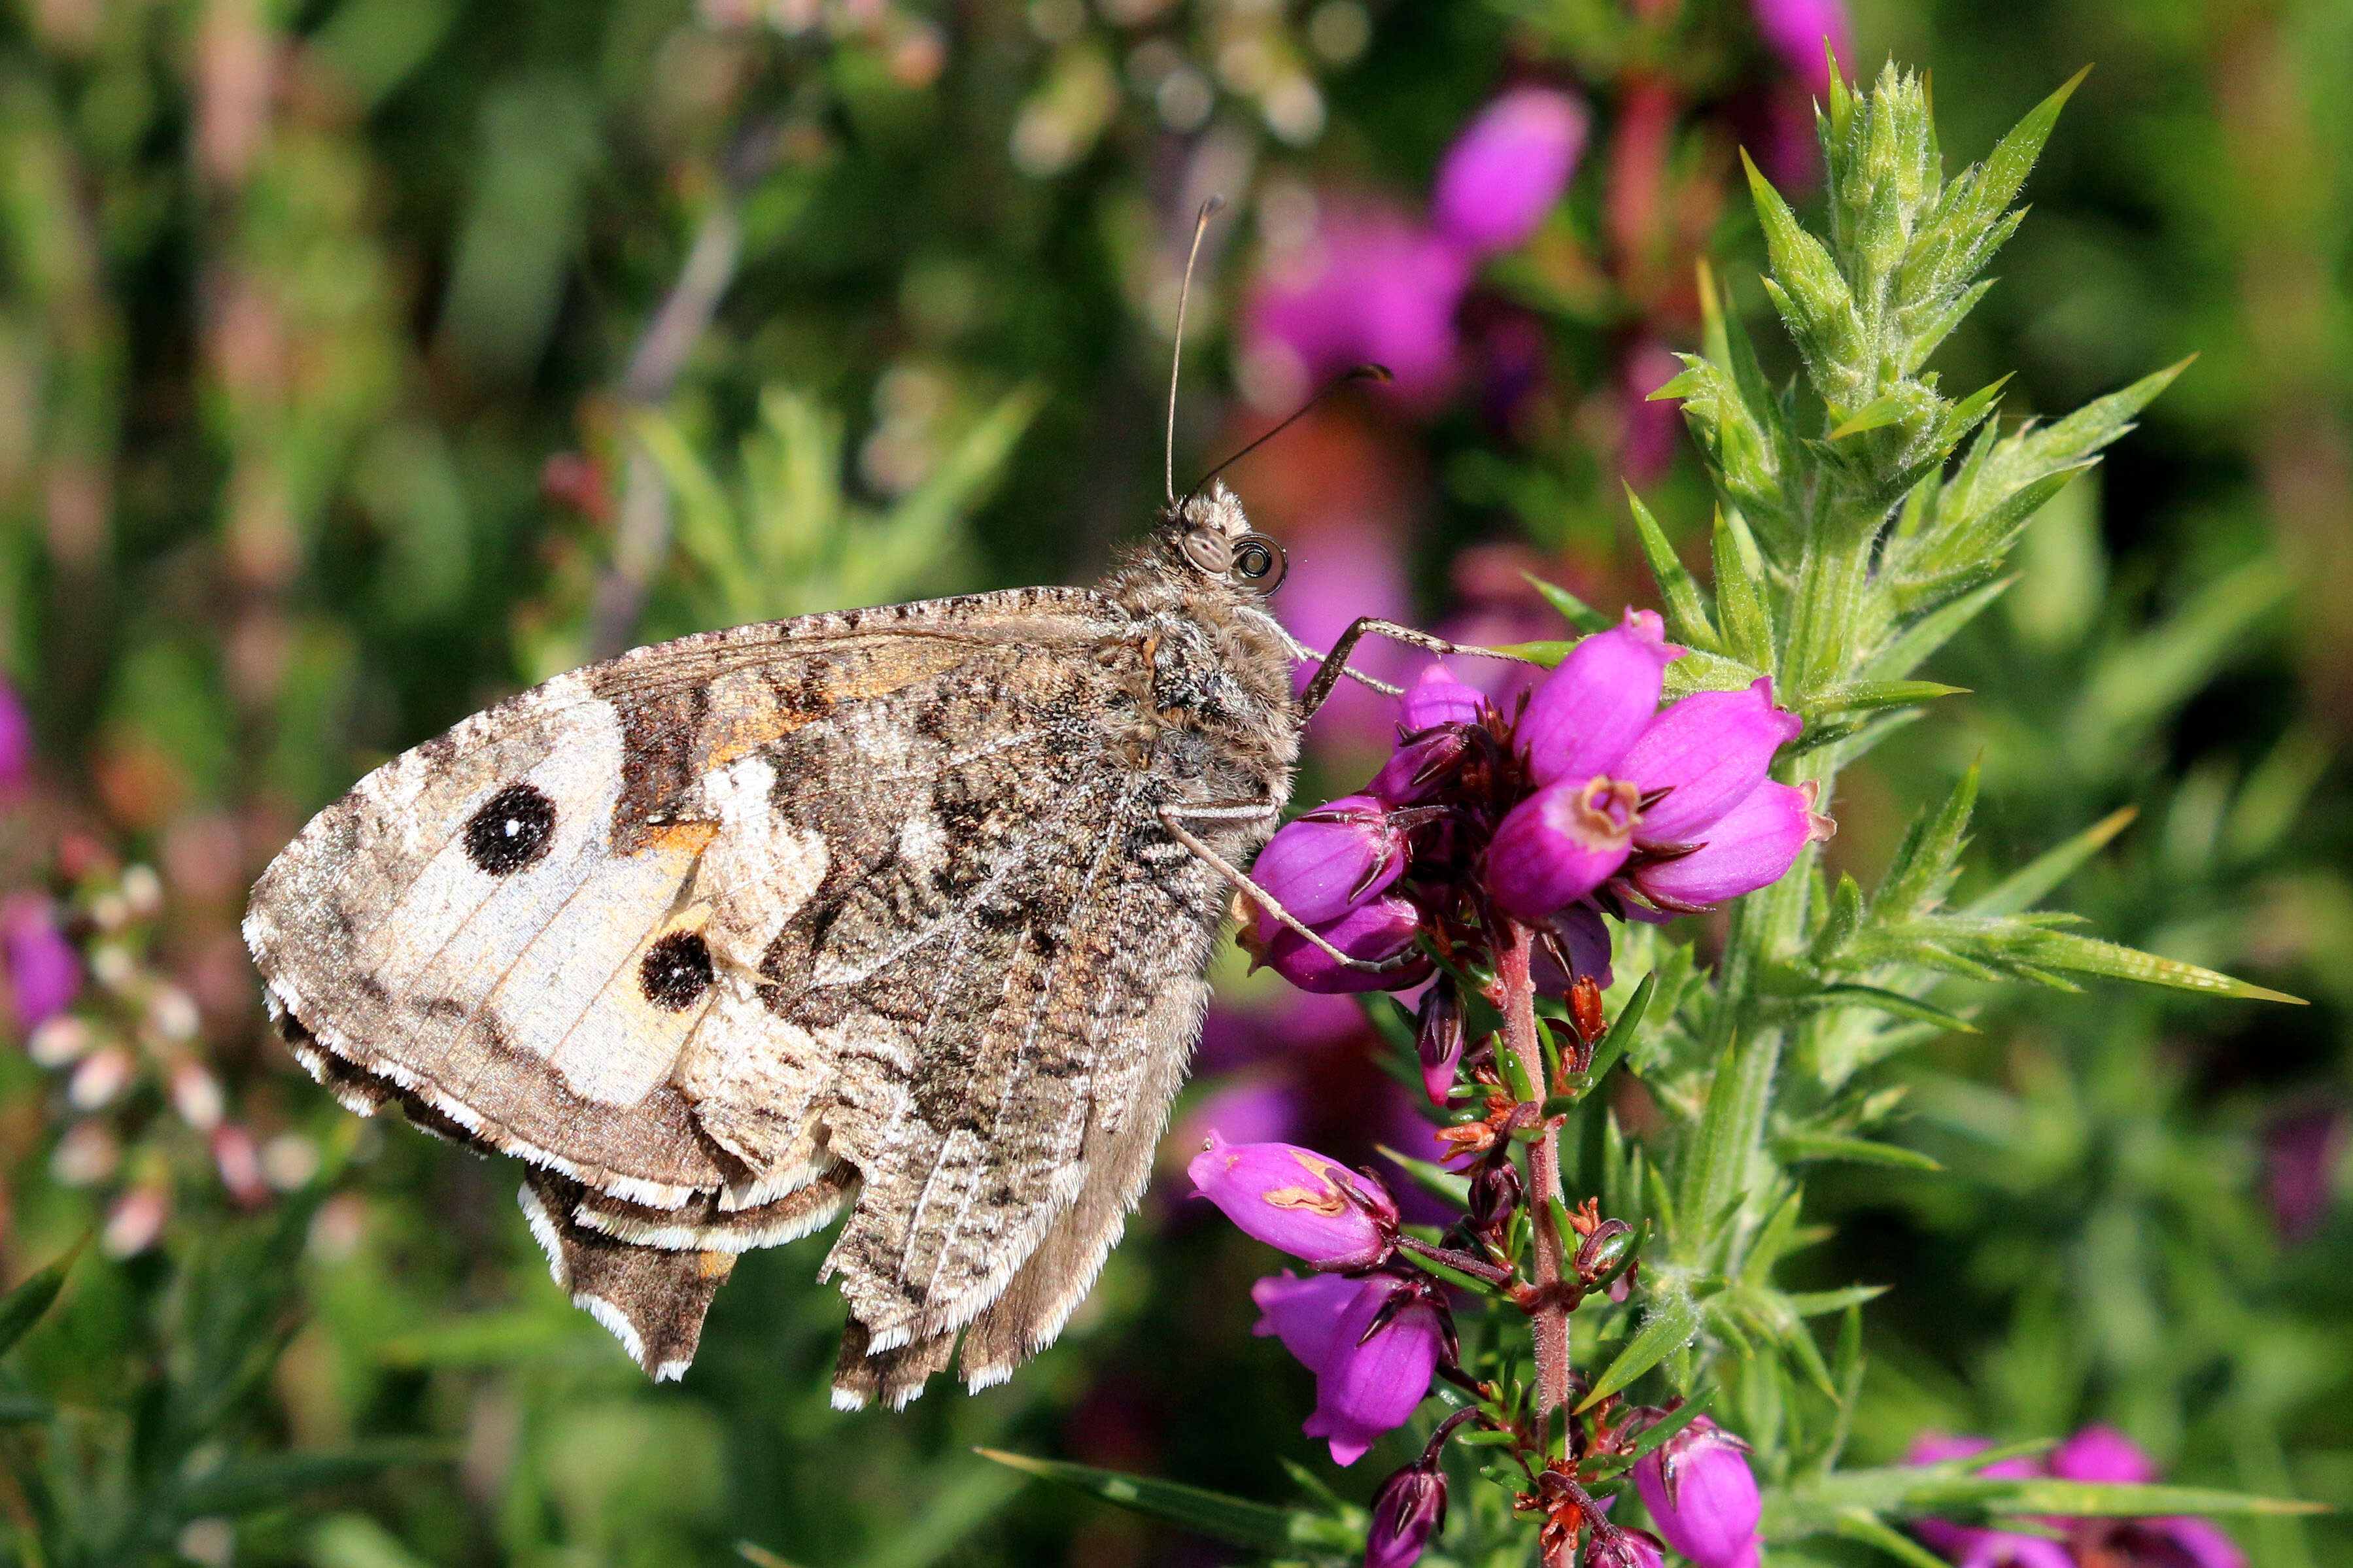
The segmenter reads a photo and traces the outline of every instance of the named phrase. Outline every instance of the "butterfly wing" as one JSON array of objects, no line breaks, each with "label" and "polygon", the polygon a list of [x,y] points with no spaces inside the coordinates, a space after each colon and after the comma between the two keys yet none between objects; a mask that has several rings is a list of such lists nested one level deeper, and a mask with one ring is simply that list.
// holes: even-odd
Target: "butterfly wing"
[{"label": "butterfly wing", "polygon": [[[247,935],[299,1056],[355,1110],[396,1100],[424,1125],[539,1166],[526,1204],[559,1276],[658,1374],[681,1372],[730,1255],[806,1233],[859,1195],[828,1263],[851,1307],[843,1393],[907,1394],[906,1376],[1003,1297],[975,1377],[1018,1359],[1060,1329],[1132,1202],[1197,1024],[1218,890],[1151,818],[1167,786],[1120,733],[1122,626],[1092,595],[1051,589],[818,617],[685,639],[558,679],[385,765],[307,827],[258,884]],[[1229,784],[1209,771],[1191,782],[1206,799]]]}]

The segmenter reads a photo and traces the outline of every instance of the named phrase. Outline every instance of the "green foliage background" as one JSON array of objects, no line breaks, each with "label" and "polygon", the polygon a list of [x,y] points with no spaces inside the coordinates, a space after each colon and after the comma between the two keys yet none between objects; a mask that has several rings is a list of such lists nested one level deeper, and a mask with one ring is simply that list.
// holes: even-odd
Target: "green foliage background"
[{"label": "green foliage background", "polygon": [[[1424,617],[1457,607],[1471,552],[1510,541],[1599,604],[1641,581],[1602,395],[1632,334],[1700,345],[1691,257],[1708,254],[1778,376],[1795,368],[1754,281],[1765,252],[1728,159],[1779,78],[1742,6],[1181,5],[1155,24],[1210,77],[1238,38],[1321,94],[1312,136],[1263,82],[1179,135],[1124,76],[1146,5],[808,5],[693,8],[664,0],[23,0],[0,26],[0,662],[34,712],[42,761],[0,837],[8,887],[54,889],[120,967],[83,1012],[138,1045],[139,1079],[93,1119],[64,1070],[0,1058],[5,1272],[15,1284],[140,1194],[169,1194],[159,1244],[83,1256],[57,1307],[4,1363],[1,1510],[25,1561],[619,1563],[736,1561],[741,1540],[809,1568],[1066,1561],[1090,1568],[1206,1561],[1204,1545],[974,1459],[976,1443],[1155,1474],[1273,1501],[1293,1497],[1307,1379],[1250,1329],[1248,1244],[1148,1206],[1066,1342],[1005,1389],[845,1417],[823,1395],[840,1311],[808,1245],[748,1258],[722,1296],[692,1376],[656,1390],[547,1283],[500,1168],[337,1112],[269,1040],[234,930],[245,882],[302,819],[376,761],[613,639],[937,591],[1086,577],[1156,499],[1168,259],[1199,196],[1281,172],[1420,195],[1448,137],[1507,79],[1575,81],[1594,102],[1596,143],[1554,227],[1483,286],[1542,323],[1559,394],[1547,415],[1499,434],[1464,403],[1419,420],[1374,410]],[[2180,1480],[2353,1505],[2353,1220],[2340,1139],[2334,1209],[2315,1234],[2283,1239],[2263,1203],[2265,1128],[2352,1097],[2353,921],[2343,742],[2353,723],[2353,13],[2325,0],[1862,5],[1858,55],[1929,68],[1949,162],[1970,160],[2083,62],[2097,62],[2037,169],[1997,288],[1934,362],[1955,390],[2014,371],[2004,416],[2069,409],[2193,353],[2200,362],[2029,529],[2010,594],[1924,672],[1970,690],[1842,780],[1832,866],[1874,880],[1912,814],[1981,761],[1976,873],[1990,879],[2126,806],[2139,814],[2064,889],[2099,934],[2312,997],[2296,1011],[2099,984],[2079,995],[1986,991],[1974,1035],[1944,1034],[1872,1080],[1909,1093],[1890,1137],[1946,1168],[1814,1166],[1809,1215],[1837,1229],[1784,1271],[1799,1289],[1877,1282],[1854,1461],[1887,1461],[1927,1426],[2028,1438],[2115,1420]],[[1198,468],[1240,427],[1229,335],[1254,210],[1240,199],[1241,239],[1218,248],[1178,447]],[[1663,170],[1689,216],[1608,245],[1615,127],[1653,79],[1680,105]],[[174,1102],[171,1068],[197,1057],[289,1194],[236,1203]],[[1708,492],[1688,442],[1646,498],[1704,574]],[[2353,1563],[2344,1525],[2262,1520],[2242,1535],[2259,1563]],[[121,1157],[95,1178],[58,1152],[81,1121],[104,1121]],[[1281,446],[1236,480],[1284,495]],[[1388,1467],[1381,1452],[1335,1483],[1359,1501]],[[160,905],[123,868],[160,868]]]}]

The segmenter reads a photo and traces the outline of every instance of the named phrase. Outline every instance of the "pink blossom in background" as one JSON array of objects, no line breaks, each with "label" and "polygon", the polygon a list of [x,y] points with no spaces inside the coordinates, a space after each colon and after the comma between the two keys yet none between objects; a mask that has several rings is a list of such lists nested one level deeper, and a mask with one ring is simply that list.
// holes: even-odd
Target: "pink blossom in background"
[{"label": "pink blossom in background", "polygon": [[1829,82],[1826,46],[1836,50],[1842,64],[1852,60],[1852,25],[1844,0],[1753,0],[1753,11],[1759,33],[1793,76],[1803,81],[1817,97],[1827,96]]},{"label": "pink blossom in background", "polygon": [[1472,261],[1464,252],[1400,209],[1384,203],[1335,201],[1320,219],[1314,239],[1269,258],[1250,291],[1241,317],[1244,353],[1258,388],[1253,396],[1271,408],[1296,402],[1324,380],[1366,362],[1386,365],[1394,375],[1393,391],[1410,405],[1428,406],[1451,391],[1456,370],[1455,310],[1471,279]]},{"label": "pink blossom in background", "polygon": [[1440,234],[1480,257],[1513,247],[1531,237],[1565,190],[1586,143],[1589,114],[1581,100],[1559,89],[1531,87],[1508,90],[1488,104],[1458,135],[1442,160],[1435,182],[1431,216]]},{"label": "pink blossom in background", "polygon": [[2342,1107],[2323,1104],[2285,1113],[2270,1121],[2263,1133],[2266,1197],[2279,1234],[2290,1242],[2307,1239],[2321,1228],[2334,1200],[2337,1171],[2344,1159],[2352,1127]]},{"label": "pink blossom in background", "polygon": [[[1955,1524],[1936,1518],[1912,1521],[1912,1530],[1926,1544],[1957,1563],[1972,1568],[2075,1568],[2071,1555],[2061,1543],[2033,1535]],[[1926,1465],[1970,1457],[1992,1446],[1989,1438],[1929,1433],[1914,1441],[1905,1456],[1905,1463]],[[1974,1472],[1991,1479],[2028,1479],[2043,1473],[2038,1462],[2029,1457],[2001,1460]]]},{"label": "pink blossom in background", "polygon": [[[2041,1521],[2066,1532],[2064,1541],[1929,1520],[1914,1521],[1915,1534],[1962,1568],[2105,1568],[2108,1565],[2147,1564],[2157,1568],[2246,1568],[2246,1557],[2220,1528],[2202,1517],[2051,1518]],[[2118,1429],[2096,1424],[2082,1429],[2045,1457],[2006,1459],[1976,1472],[1987,1477],[2021,1479],[2041,1476],[2087,1483],[2148,1484],[2161,1474],[2153,1460]],[[1932,1463],[1978,1453],[1991,1446],[1984,1437],[1930,1435],[1915,1441],[1906,1457],[1908,1463]]]},{"label": "pink blossom in background", "polygon": [[[1304,644],[1319,652],[1328,650],[1353,622],[1363,616],[1409,622],[1411,609],[1402,555],[1393,531],[1345,515],[1308,519],[1291,535],[1292,573],[1273,603],[1285,626]],[[1366,748],[1385,747],[1392,741],[1393,701],[1354,680],[1344,679],[1312,722],[1311,739],[1323,743],[1338,739]],[[1351,667],[1394,684],[1418,657],[1388,639],[1367,638],[1350,655]],[[1314,666],[1302,663],[1294,680],[1301,690],[1313,677]]]},{"label": "pink blossom in background", "polygon": [[15,689],[4,680],[0,680],[0,792],[8,791],[22,784],[28,773],[35,746],[29,720]]},{"label": "pink blossom in background", "polygon": [[16,1016],[20,1028],[27,1032],[69,1006],[79,991],[82,976],[78,957],[58,929],[49,900],[37,895],[19,892],[0,904],[0,960],[4,958]]},{"label": "pink blossom in background", "polygon": [[1620,361],[1619,374],[1622,424],[1620,439],[1620,468],[1625,479],[1639,486],[1664,474],[1674,458],[1683,422],[1680,404],[1671,401],[1651,402],[1651,395],[1679,374],[1682,365],[1661,342],[1647,336],[1629,346]]}]

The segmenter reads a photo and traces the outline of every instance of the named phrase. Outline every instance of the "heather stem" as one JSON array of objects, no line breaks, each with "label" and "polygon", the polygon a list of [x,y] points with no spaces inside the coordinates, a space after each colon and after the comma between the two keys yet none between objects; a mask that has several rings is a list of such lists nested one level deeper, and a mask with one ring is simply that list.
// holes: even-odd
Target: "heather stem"
[{"label": "heather stem", "polygon": [[[1570,1394],[1570,1328],[1567,1293],[1563,1288],[1569,1253],[1554,1215],[1565,1204],[1556,1122],[1546,1121],[1528,1146],[1529,1194],[1534,1238],[1532,1255],[1537,1303],[1532,1316],[1539,1411],[1547,1413],[1567,1404]],[[1547,1083],[1535,1009],[1531,932],[1524,924],[1509,920],[1503,921],[1504,941],[1496,954],[1494,997],[1504,1016],[1504,1042],[1527,1081],[1541,1094]]]}]

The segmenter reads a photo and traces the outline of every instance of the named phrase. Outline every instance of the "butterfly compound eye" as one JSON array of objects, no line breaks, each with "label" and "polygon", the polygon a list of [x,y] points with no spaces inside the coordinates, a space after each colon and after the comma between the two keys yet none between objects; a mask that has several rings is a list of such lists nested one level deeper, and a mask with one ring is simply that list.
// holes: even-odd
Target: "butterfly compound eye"
[{"label": "butterfly compound eye", "polygon": [[1287,568],[1286,558],[1280,546],[1263,535],[1248,534],[1233,547],[1232,574],[1263,592],[1271,592],[1282,580]]},{"label": "butterfly compound eye", "polygon": [[1232,550],[1222,534],[1204,530],[1196,530],[1186,534],[1182,541],[1182,549],[1187,559],[1201,571],[1211,575],[1223,575],[1231,569],[1233,563]]}]

